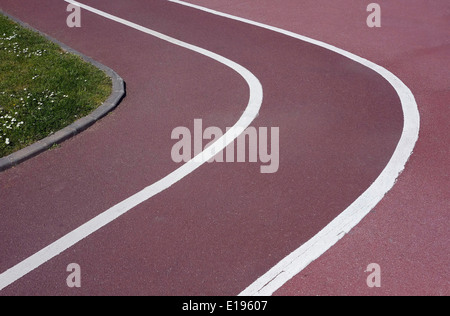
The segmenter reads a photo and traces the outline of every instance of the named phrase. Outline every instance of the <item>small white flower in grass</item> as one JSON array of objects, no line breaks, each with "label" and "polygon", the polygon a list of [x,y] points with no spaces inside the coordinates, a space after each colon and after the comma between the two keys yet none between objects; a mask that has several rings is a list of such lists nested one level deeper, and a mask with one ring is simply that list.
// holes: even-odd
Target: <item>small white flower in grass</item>
[{"label": "small white flower in grass", "polygon": [[5,143],[7,145],[11,144],[10,143],[10,139],[8,138],[6,138]]}]

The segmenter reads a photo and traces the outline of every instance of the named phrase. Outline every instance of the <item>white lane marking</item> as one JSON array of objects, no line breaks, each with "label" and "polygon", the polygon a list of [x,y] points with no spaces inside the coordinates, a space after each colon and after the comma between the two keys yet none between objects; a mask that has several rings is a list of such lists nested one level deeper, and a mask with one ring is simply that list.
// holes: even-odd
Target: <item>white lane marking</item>
[{"label": "white lane marking", "polygon": [[250,71],[238,64],[224,57],[199,47],[181,41],[112,15],[72,0],[63,0],[69,3],[76,5],[101,16],[182,47],[211,58],[234,70],[244,78],[249,86],[250,94],[248,105],[237,123],[226,133],[207,149],[179,168],[162,179],[102,213],[94,218],[33,255],[4,272],[0,276],[0,290],[11,284],[69,248],[106,225],[113,221],[133,208],[168,188],[198,168],[221,151],[232,142],[249,126],[259,113],[263,98],[263,90],[260,82]]},{"label": "white lane marking", "polygon": [[311,239],[281,261],[247,288],[239,294],[242,296],[267,296],[272,294],[334,245],[369,213],[393,187],[398,177],[402,172],[412,153],[419,136],[420,126],[420,117],[417,104],[411,91],[399,78],[386,69],[372,62],[337,47],[288,31],[261,23],[213,10],[179,0],[167,0],[172,2],[198,9],[213,14],[253,25],[280,33],[327,49],[344,56],[369,68],[381,75],[393,86],[400,98],[404,115],[404,125],[401,138],[391,159],[380,175],[370,187],[350,206]]}]

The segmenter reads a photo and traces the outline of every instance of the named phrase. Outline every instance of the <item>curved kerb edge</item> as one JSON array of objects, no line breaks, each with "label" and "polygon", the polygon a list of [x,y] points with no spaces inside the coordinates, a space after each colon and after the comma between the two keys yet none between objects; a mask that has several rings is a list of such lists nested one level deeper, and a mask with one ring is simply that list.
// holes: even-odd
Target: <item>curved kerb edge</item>
[{"label": "curved kerb edge", "polygon": [[119,23],[167,42],[184,48],[214,60],[234,70],[247,82],[249,90],[249,101],[245,110],[234,126],[228,130],[224,136],[194,158],[163,178],[105,211],[26,259],[0,274],[0,291],[66,250],[142,203],[169,188],[204,164],[238,137],[253,121],[257,117],[263,101],[263,88],[258,79],[248,70],[242,66],[222,56],[194,45],[176,39],[126,20],[72,0],[64,0],[69,3],[74,4],[105,18]]},{"label": "curved kerb edge", "polygon": [[11,15],[0,10],[0,14],[2,14],[24,27],[38,33],[59,46],[65,51],[80,57],[85,61],[93,65],[108,75],[112,81],[112,92],[108,99],[100,106],[95,110],[86,116],[79,119],[70,125],[31,145],[7,156],[0,159],[0,172],[4,171],[13,167],[44,152],[53,146],[61,143],[85,130],[117,107],[126,94],[124,81],[115,71],[62,43],[48,35],[34,28]]}]

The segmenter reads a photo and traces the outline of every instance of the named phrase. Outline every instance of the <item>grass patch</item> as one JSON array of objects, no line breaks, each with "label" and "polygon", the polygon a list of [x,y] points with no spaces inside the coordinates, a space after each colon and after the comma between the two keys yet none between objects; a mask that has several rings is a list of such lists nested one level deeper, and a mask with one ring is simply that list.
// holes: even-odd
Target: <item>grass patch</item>
[{"label": "grass patch", "polygon": [[78,56],[63,51],[60,47],[39,34],[22,27],[0,13],[0,158],[8,155],[54,133],[93,111],[108,98],[112,90],[112,81],[105,73],[94,66],[84,61]]}]

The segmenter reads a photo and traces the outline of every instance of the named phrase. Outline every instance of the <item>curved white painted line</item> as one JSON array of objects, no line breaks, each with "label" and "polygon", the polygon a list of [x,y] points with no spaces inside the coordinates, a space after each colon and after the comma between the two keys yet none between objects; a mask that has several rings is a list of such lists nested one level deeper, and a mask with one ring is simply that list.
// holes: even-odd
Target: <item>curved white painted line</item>
[{"label": "curved white painted line", "polygon": [[130,27],[205,56],[217,61],[234,70],[244,78],[249,87],[250,95],[248,104],[244,112],[236,124],[204,151],[167,176],[120,203],[114,206],[48,246],[6,271],[0,275],[0,290],[16,281],[85,238],[116,219],[133,208],[168,188],[198,168],[230,144],[248,127],[258,114],[263,101],[263,90],[259,81],[250,71],[238,64],[224,57],[199,47],[181,41],[96,9],[78,2],[69,0],[63,0],[69,3],[79,6],[103,17]]},{"label": "curved white painted line", "polygon": [[328,44],[288,31],[246,19],[238,17],[177,0],[167,0],[169,1],[256,26],[280,33],[327,49],[344,56],[369,68],[381,75],[394,87],[400,98],[404,115],[404,126],[401,138],[391,159],[383,171],[373,184],[351,205],[321,231],[311,239],[281,261],[242,292],[240,296],[263,295],[271,295],[293,277],[299,273],[308,265],[319,257],[336,243],[365,217],[382,199],[385,195],[394,185],[398,177],[404,169],[409,158],[412,153],[419,136],[420,124],[420,116],[414,96],[408,87],[398,78],[383,67],[351,53]]}]

